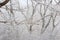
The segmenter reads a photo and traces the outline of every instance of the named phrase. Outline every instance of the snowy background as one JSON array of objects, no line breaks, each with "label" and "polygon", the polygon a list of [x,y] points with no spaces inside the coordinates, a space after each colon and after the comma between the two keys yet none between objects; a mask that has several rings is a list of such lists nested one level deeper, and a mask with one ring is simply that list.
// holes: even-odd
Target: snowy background
[{"label": "snowy background", "polygon": [[[0,8],[0,40],[60,40],[60,0],[10,0],[7,4]],[[4,0],[3,1],[1,0],[0,1],[0,3],[4,1]]]}]

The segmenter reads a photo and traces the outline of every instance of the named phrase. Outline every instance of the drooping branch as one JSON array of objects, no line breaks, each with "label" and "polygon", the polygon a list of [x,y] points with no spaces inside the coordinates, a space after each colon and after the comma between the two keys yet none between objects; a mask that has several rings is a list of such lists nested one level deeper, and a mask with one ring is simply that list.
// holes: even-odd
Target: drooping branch
[{"label": "drooping branch", "polygon": [[3,1],[5,2],[0,3],[0,7],[1,7],[8,3],[10,1],[8,0]]}]

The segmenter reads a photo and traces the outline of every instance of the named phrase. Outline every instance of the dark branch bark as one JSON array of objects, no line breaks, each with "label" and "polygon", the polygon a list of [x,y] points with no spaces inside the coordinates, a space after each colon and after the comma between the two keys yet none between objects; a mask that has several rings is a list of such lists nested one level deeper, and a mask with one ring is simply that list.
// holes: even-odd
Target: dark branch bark
[{"label": "dark branch bark", "polygon": [[1,7],[8,3],[10,1],[8,0],[3,1],[5,2],[0,3],[0,7]]}]

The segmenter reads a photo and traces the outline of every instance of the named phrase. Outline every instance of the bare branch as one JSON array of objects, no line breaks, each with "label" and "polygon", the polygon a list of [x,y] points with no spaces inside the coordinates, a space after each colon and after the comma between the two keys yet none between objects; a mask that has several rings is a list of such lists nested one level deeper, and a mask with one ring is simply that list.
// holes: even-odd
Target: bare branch
[{"label": "bare branch", "polygon": [[3,1],[5,2],[0,3],[0,7],[1,7],[8,3],[10,1],[8,0]]}]

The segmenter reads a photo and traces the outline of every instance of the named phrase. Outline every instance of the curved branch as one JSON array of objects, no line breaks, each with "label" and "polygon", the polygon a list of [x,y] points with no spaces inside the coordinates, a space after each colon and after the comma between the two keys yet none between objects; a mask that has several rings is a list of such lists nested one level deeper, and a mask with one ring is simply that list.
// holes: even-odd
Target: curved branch
[{"label": "curved branch", "polygon": [[1,7],[8,3],[10,1],[8,0],[3,1],[5,2],[0,3],[0,7]]}]

